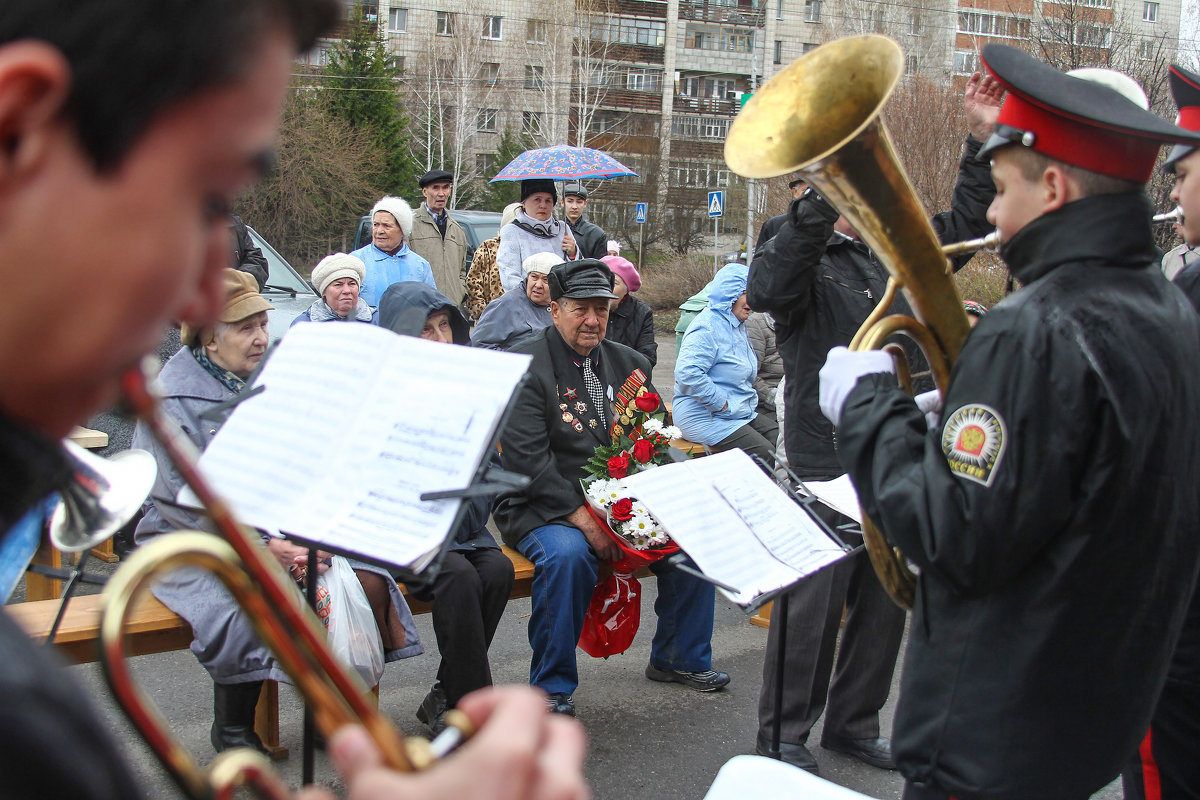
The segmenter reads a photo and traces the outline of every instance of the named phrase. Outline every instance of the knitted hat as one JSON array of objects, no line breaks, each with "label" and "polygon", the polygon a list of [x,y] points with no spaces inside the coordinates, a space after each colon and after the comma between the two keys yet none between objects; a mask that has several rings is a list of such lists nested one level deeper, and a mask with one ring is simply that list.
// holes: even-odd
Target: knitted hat
[{"label": "knitted hat", "polygon": [[615,250],[618,255],[621,248],[619,241],[615,240],[608,240],[607,245],[607,251],[611,252]]},{"label": "knitted hat", "polygon": [[516,220],[517,214],[521,209],[521,204],[518,202],[514,202],[505,207],[502,213],[500,227],[502,228]]},{"label": "knitted hat", "polygon": [[565,262],[561,257],[552,253],[543,252],[534,254],[528,257],[523,261],[522,266],[525,275],[529,275],[532,272],[537,272],[543,275],[549,275],[552,268],[556,265]]},{"label": "knitted hat", "polygon": [[634,264],[624,257],[618,256],[604,256],[600,260],[609,266],[613,273],[623,281],[631,294],[639,290],[641,286],[641,278]]},{"label": "knitted hat", "polygon": [[372,219],[376,212],[383,211],[390,213],[394,218],[399,226],[405,238],[409,236],[412,230],[413,218],[411,209],[407,202],[400,198],[391,196],[385,196],[376,203],[371,212]]},{"label": "knitted hat", "polygon": [[365,278],[365,265],[363,261],[355,256],[339,252],[325,257],[312,270],[311,280],[319,295],[323,295],[329,285],[340,278],[353,277],[361,285]]},{"label": "knitted hat", "polygon": [[521,201],[526,200],[530,195],[540,192],[548,192],[556,203],[558,198],[557,191],[554,181],[550,179],[531,179],[521,181]]},{"label": "knitted hat", "polygon": [[[218,318],[221,323],[232,323],[240,321],[260,312],[270,310],[274,307],[259,294],[257,280],[248,273],[227,267],[224,271],[226,301]],[[184,323],[181,327],[180,339],[183,345],[190,347],[211,342],[215,333],[212,326],[201,328]]]}]

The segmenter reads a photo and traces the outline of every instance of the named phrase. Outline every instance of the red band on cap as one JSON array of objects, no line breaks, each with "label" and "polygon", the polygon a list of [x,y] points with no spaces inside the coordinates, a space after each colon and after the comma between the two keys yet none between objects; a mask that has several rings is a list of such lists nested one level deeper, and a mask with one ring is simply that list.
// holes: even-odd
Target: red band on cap
[{"label": "red band on cap", "polygon": [[1200,131],[1200,106],[1187,106],[1179,109],[1177,125],[1188,130],[1195,131]]},{"label": "red band on cap", "polygon": [[1033,150],[1060,161],[1111,177],[1138,182],[1146,182],[1152,173],[1162,141],[1138,138],[1126,132],[1116,132],[1094,124],[1063,117],[1029,102],[1010,90],[1001,108],[997,122],[1034,134]]}]

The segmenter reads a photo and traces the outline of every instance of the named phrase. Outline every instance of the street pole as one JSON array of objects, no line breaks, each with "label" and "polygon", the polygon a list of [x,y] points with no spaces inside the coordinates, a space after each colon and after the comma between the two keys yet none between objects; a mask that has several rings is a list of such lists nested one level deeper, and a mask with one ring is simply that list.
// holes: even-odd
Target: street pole
[{"label": "street pole", "polygon": [[719,223],[720,217],[716,216],[714,219],[714,278],[719,268]]},{"label": "street pole", "polygon": [[642,264],[645,226],[646,223],[642,223],[639,227],[639,236],[638,259],[637,267],[640,274],[642,268]]}]

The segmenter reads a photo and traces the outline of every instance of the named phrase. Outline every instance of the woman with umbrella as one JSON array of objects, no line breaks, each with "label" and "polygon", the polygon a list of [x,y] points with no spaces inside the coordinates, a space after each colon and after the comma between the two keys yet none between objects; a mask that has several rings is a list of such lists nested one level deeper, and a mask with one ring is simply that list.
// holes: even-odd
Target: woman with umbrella
[{"label": "woman with umbrella", "polygon": [[500,230],[500,243],[496,258],[503,287],[506,292],[520,287],[524,278],[522,265],[529,256],[540,253],[549,253],[567,260],[574,260],[577,254],[577,246],[567,223],[553,218],[553,211],[558,197],[553,179],[521,180],[521,207],[514,221]]}]

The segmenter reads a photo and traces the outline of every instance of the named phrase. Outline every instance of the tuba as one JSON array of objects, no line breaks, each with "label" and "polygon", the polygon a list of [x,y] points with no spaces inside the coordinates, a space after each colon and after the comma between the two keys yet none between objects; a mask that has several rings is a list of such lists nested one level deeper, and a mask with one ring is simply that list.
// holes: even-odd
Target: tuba
[{"label": "tuba", "polygon": [[[911,392],[911,380],[902,347],[884,341],[894,334],[904,334],[916,342],[925,354],[938,389],[945,393],[951,367],[970,329],[944,250],[900,163],[880,114],[903,74],[903,52],[895,42],[883,36],[871,35],[836,40],[807,53],[771,79],[746,105],[732,125],[723,154],[734,172],[750,178],[769,178],[798,170],[849,221],[891,274],[886,293],[851,341],[851,350],[884,349],[895,358],[900,383]],[[900,606],[911,609],[917,583],[903,556],[864,514],[863,529],[867,551],[883,586]],[[898,288],[903,291],[916,316],[886,315]],[[995,244],[981,240],[971,242],[970,250]]]},{"label": "tuba", "polygon": [[157,538],[136,550],[107,584],[100,632],[101,664],[113,694],[182,791],[190,798],[232,797],[236,787],[247,787],[259,797],[284,800],[291,795],[264,755],[246,747],[222,752],[203,770],[174,737],[158,709],[143,695],[131,675],[125,653],[124,630],[141,594],[149,589],[160,575],[183,566],[206,569],[218,577],[249,617],[255,629],[306,699],[319,729],[328,736],[344,724],[363,724],[378,746],[388,767],[401,771],[422,770],[471,733],[471,723],[464,713],[453,710],[446,715],[450,727],[433,743],[417,737],[404,738],[367,699],[365,685],[341,665],[328,647],[320,621],[305,607],[296,603],[284,571],[257,542],[258,536],[239,525],[196,468],[194,448],[175,423],[162,414],[141,370],[131,370],[123,376],[122,394],[136,416],[146,424],[213,520],[219,535],[190,531]]}]

